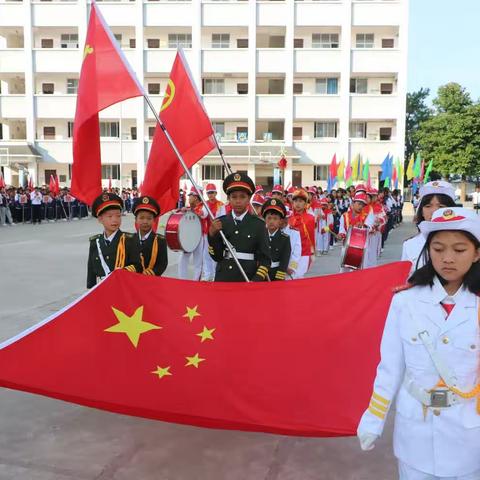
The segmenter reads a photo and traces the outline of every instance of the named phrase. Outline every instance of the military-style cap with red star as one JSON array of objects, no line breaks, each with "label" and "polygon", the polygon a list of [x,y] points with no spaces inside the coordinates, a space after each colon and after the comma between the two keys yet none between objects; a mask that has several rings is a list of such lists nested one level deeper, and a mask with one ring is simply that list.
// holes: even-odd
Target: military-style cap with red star
[{"label": "military-style cap with red star", "polygon": [[251,178],[245,173],[241,172],[232,173],[226,177],[223,183],[223,190],[227,195],[235,191],[244,191],[250,195],[250,196],[254,194],[255,190],[255,185]]},{"label": "military-style cap with red star", "polygon": [[153,213],[157,217],[160,213],[160,206],[154,198],[147,196],[141,196],[134,200],[132,211],[135,216],[141,211],[147,211]]},{"label": "military-style cap with red star", "polygon": [[106,211],[110,209],[117,209],[122,210],[124,205],[122,199],[117,195],[113,193],[109,192],[104,192],[95,199],[92,204],[92,213],[94,217],[97,217]]},{"label": "military-style cap with red star", "polygon": [[264,204],[262,208],[262,216],[265,217],[267,213],[275,213],[281,216],[281,218],[285,218],[287,214],[286,208],[285,208],[284,204],[280,200],[271,198],[267,200]]}]

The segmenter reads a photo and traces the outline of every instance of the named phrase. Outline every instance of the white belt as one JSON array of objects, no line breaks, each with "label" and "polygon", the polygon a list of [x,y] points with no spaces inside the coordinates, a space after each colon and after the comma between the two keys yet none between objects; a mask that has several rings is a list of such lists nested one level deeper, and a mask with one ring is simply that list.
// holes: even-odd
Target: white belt
[{"label": "white belt", "polygon": [[427,391],[415,382],[407,371],[403,383],[403,387],[417,400],[425,406],[435,408],[447,408],[468,401],[468,399],[463,399],[454,393],[446,388],[437,388]]},{"label": "white belt", "polygon": [[[236,257],[240,260],[255,260],[255,257],[253,253],[247,253],[239,252],[235,252]],[[228,251],[225,256],[226,259],[231,259],[233,258],[230,252]]]},{"label": "white belt", "polygon": [[271,262],[271,268],[275,268],[279,267],[280,263],[281,262]]}]

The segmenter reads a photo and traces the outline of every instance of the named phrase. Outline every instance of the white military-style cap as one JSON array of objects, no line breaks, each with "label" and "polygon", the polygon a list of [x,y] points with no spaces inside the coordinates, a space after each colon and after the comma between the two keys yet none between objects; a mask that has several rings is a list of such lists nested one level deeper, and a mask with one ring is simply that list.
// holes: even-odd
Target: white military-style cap
[{"label": "white military-style cap", "polygon": [[459,207],[450,207],[446,208],[441,208],[434,212],[431,221],[424,221],[419,224],[419,229],[426,239],[431,232],[448,230],[465,231],[470,233],[480,241],[480,216],[476,215],[474,211]]},{"label": "white military-style cap", "polygon": [[425,184],[421,186],[419,193],[420,195],[420,199],[427,195],[436,194],[443,194],[449,196],[452,200],[456,201],[455,194],[455,190],[452,184],[448,182],[440,180],[432,181]]}]

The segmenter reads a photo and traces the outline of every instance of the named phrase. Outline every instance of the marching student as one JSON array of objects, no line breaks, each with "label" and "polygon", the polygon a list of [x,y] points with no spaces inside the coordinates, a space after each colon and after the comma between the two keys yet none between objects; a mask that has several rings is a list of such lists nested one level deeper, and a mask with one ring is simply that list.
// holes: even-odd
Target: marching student
[{"label": "marching student", "polygon": [[322,254],[327,254],[330,248],[330,237],[334,227],[334,220],[332,212],[329,207],[329,200],[325,197],[319,200],[320,206],[319,213],[318,217],[316,235],[316,256],[320,256]]},{"label": "marching student", "polygon": [[90,237],[90,243],[87,272],[87,288],[91,288],[96,285],[97,281],[102,279],[107,276],[115,269],[125,269],[131,272],[136,272],[141,273],[143,270],[140,258],[140,253],[133,234],[122,232],[120,229],[122,217],[123,203],[120,197],[115,194],[105,192],[95,199],[92,205],[92,213],[102,225],[104,229],[103,233]]},{"label": "marching student", "polygon": [[287,214],[286,218],[282,221],[283,228],[283,232],[289,236],[291,248],[290,260],[287,269],[287,280],[292,280],[295,278],[302,251],[301,237],[299,231],[289,225],[288,220],[292,214],[291,210],[287,210]]},{"label": "marching student", "polygon": [[226,247],[219,232],[222,230],[225,236],[235,250],[238,260],[250,281],[263,281],[267,279],[268,270],[271,265],[271,257],[268,236],[263,219],[249,212],[250,201],[255,189],[253,181],[244,173],[237,172],[227,176],[223,183],[223,189],[227,196],[231,209],[228,214],[213,221],[208,231],[209,253],[217,263],[215,281],[236,282],[241,282],[245,280],[235,261]]},{"label": "marching student", "polygon": [[277,199],[273,198],[266,201],[262,209],[262,215],[265,221],[270,243],[271,259],[271,266],[268,273],[270,280],[285,280],[290,260],[291,250],[290,237],[281,230],[283,221],[286,217],[287,212],[283,203]]},{"label": "marching student", "polygon": [[182,211],[192,210],[200,218],[202,231],[202,236],[199,243],[193,252],[181,252],[178,267],[179,279],[188,279],[188,266],[190,262],[190,259],[193,259],[193,267],[194,271],[193,276],[193,280],[201,281],[202,273],[204,270],[204,258],[203,254],[207,231],[207,220],[208,214],[201,200],[201,193],[193,185],[188,194],[188,200],[189,206],[182,208]]},{"label": "marching student", "polygon": [[265,202],[265,199],[261,194],[257,193],[253,195],[253,197],[251,203],[254,211],[257,216],[261,217],[262,213],[262,207]]},{"label": "marching student", "polygon": [[298,230],[301,238],[302,250],[298,265],[295,271],[293,278],[303,278],[310,266],[315,248],[315,217],[307,212],[308,204],[308,193],[303,189],[297,189],[292,196],[293,213],[289,218],[289,225],[294,229]]},{"label": "marching student", "polygon": [[152,275],[161,276],[167,267],[168,263],[167,245],[165,239],[162,235],[158,234],[153,231],[153,226],[160,213],[160,206],[152,197],[146,196],[142,196],[135,199],[133,203],[133,213],[135,217],[135,222],[138,228],[138,233],[135,238],[140,254],[141,262],[143,270],[142,273],[146,275]]},{"label": "marching student", "polygon": [[[203,244],[203,279],[206,281],[213,281],[215,276],[216,263],[209,254],[207,233],[212,221],[208,215],[206,221],[206,229]],[[214,217],[218,218],[226,214],[226,209],[224,203],[217,199],[217,189],[214,183],[208,183],[205,188],[208,197],[207,204]]]},{"label": "marching student", "polygon": [[[419,204],[416,212],[415,219],[418,228],[423,221],[430,221],[434,212],[440,208],[445,207],[451,207],[455,206],[455,189],[450,183],[443,181],[433,181],[421,186],[419,194]],[[418,234],[406,240],[403,244],[401,261],[410,261],[412,264],[411,272],[423,265],[422,261],[419,257],[422,250],[425,244],[425,240],[420,231]]]},{"label": "marching student", "polygon": [[480,478],[480,241],[480,221],[473,211],[453,207],[437,209],[430,221],[424,220],[418,225],[426,241],[423,253],[426,263],[409,277],[409,285],[399,288],[391,303],[381,343],[381,358],[377,371],[370,403],[358,426],[357,434],[362,450],[371,450],[384,429],[385,421],[395,397],[396,409],[393,446],[398,462],[400,480],[433,480],[438,479],[475,480]]}]

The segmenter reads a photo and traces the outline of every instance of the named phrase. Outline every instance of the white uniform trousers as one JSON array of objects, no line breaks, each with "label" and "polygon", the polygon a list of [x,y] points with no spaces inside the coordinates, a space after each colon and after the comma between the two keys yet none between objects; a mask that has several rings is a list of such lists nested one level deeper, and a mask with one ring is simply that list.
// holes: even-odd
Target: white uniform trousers
[{"label": "white uniform trousers", "polygon": [[378,263],[378,245],[379,239],[381,242],[381,237],[378,236],[376,231],[375,233],[369,233],[367,237],[366,249],[364,255],[363,268],[375,267]]},{"label": "white uniform trousers", "polygon": [[310,257],[311,256],[301,256],[299,259],[297,268],[292,276],[292,279],[300,279],[304,277],[307,272],[309,267]]},{"label": "white uniform trousers", "polygon": [[215,276],[216,262],[212,258],[209,253],[208,247],[209,247],[207,236],[208,235],[204,235],[203,262],[203,272],[204,280],[209,281],[213,281]]},{"label": "white uniform trousers", "polygon": [[194,272],[193,279],[197,281],[201,279],[202,272],[204,261],[204,246],[205,240],[203,235],[199,243],[199,244],[194,251],[190,253],[182,252],[180,258],[178,266],[179,279],[188,279],[188,268],[191,258],[193,258],[193,268]]},{"label": "white uniform trousers", "polygon": [[316,250],[320,252],[328,252],[330,247],[330,234],[329,232],[325,233],[321,233],[321,229],[320,231],[317,231],[316,240]]},{"label": "white uniform trousers", "polygon": [[412,467],[401,461],[399,461],[399,480],[480,480],[480,471],[475,472],[471,474],[454,477],[440,477],[425,473],[415,469]]}]

